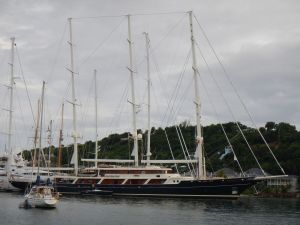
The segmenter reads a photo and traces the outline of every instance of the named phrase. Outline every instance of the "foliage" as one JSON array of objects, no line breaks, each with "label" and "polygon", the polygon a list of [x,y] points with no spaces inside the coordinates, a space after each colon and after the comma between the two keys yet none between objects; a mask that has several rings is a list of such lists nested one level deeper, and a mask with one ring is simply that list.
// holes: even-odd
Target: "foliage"
[{"label": "foliage", "polygon": [[[236,123],[231,122],[222,124],[234,151],[244,171],[250,168],[258,167],[254,158],[248,147],[250,145],[255,155],[265,171],[272,174],[281,174],[281,171],[272,157],[268,148],[256,130],[239,123],[239,125],[247,139],[247,143],[244,139]],[[265,126],[259,128],[259,130],[282,166],[287,173],[300,176],[300,132],[296,130],[296,127],[287,123],[283,123],[267,122]],[[152,159],[172,159],[170,148],[171,146],[174,158],[179,159],[184,159],[184,155],[181,147],[185,145],[189,152],[191,159],[194,154],[196,144],[195,139],[195,127],[191,125],[188,121],[185,121],[178,126],[173,126],[164,128],[151,128],[151,145]],[[220,156],[224,153],[224,149],[229,146],[220,124],[213,124],[203,128],[205,153],[207,170],[211,172],[227,167],[240,171],[236,160],[235,161],[232,153],[228,154],[221,160]],[[98,144],[101,148],[98,154],[98,158],[126,159],[130,158],[133,145],[133,141],[128,132],[121,134],[112,134],[100,140]],[[95,146],[95,142],[89,141],[79,145],[79,159],[84,158],[94,158]],[[62,165],[68,166],[73,152],[73,145],[62,147]],[[145,157],[147,138],[147,132],[138,131],[143,134],[143,140],[139,141],[141,152]],[[53,147],[52,160],[54,166],[56,164],[58,152],[57,148]],[[23,156],[30,161],[33,150],[23,151]],[[177,137],[182,133],[184,143]],[[80,161],[81,166],[87,166],[89,165]],[[43,150],[47,153],[48,149]]]}]

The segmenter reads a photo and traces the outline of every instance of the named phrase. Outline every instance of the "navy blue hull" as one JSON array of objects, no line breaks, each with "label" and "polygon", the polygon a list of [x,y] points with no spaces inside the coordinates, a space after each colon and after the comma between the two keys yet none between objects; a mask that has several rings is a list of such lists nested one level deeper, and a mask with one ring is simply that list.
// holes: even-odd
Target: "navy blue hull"
[{"label": "navy blue hull", "polygon": [[[60,183],[54,183],[53,185],[56,190],[61,193],[70,194],[79,194],[86,191],[97,189],[105,191],[110,191],[114,195],[124,195],[145,196],[149,196],[188,197],[215,197],[234,198],[238,198],[241,193],[248,188],[254,185],[257,181],[252,178],[234,178],[230,179],[204,180],[182,181],[177,184],[134,185],[122,185],[118,184],[114,185],[98,185],[82,184]],[[26,185],[16,182],[12,182],[13,185],[19,188],[26,189]]]},{"label": "navy blue hull", "polygon": [[89,185],[85,185],[66,184],[58,183],[53,186],[61,193],[70,193],[79,194],[84,191],[95,189],[98,189],[106,191],[111,191],[113,195],[123,195],[146,196],[182,196],[189,197],[187,196],[196,197],[225,197],[237,198],[242,192],[256,183],[256,181],[252,178],[237,178],[233,179],[213,180],[205,180],[183,181],[178,184],[170,184],[148,185],[94,185],[96,186]]}]

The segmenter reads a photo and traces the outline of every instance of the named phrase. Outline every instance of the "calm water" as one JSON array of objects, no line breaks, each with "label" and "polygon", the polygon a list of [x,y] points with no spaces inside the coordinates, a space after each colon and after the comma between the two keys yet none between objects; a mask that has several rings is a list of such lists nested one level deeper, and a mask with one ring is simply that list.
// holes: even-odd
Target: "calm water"
[{"label": "calm water", "polygon": [[57,209],[48,210],[32,209],[27,210],[18,208],[19,203],[23,200],[22,195],[15,193],[8,193],[0,192],[0,225],[25,225],[29,224],[42,225],[58,224],[61,225],[95,225],[99,224],[108,225],[149,225],[153,224],[174,225],[181,225],[186,224],[190,225],[232,224],[255,225],[266,224],[270,225],[281,224],[300,224],[300,200],[292,199],[266,199],[242,198],[239,200],[217,200],[185,199],[164,199],[112,197],[107,196],[99,197],[62,197]]}]

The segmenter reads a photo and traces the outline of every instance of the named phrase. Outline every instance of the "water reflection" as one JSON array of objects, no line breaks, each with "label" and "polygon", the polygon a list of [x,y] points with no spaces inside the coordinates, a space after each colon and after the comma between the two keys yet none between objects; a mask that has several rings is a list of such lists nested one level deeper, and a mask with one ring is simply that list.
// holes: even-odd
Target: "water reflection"
[{"label": "water reflection", "polygon": [[43,225],[58,224],[65,225],[70,224],[74,225],[91,224],[118,225],[116,224],[129,225],[137,224],[145,225],[156,224],[175,225],[190,224],[188,225],[199,224],[211,225],[214,224],[244,224],[248,225],[267,224],[299,224],[300,218],[300,200],[294,199],[273,199],[243,198],[236,200],[205,199],[165,198],[105,196],[98,197],[92,196],[63,196],[61,199],[57,209],[49,211],[35,209],[29,210],[19,209],[18,205],[23,198],[22,194],[10,193],[0,193],[0,225],[25,224],[36,224]]}]

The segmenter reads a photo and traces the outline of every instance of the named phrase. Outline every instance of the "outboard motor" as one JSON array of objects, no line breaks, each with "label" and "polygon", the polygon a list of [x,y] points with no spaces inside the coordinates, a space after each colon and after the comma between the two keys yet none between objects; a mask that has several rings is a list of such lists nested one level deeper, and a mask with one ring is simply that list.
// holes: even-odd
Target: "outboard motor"
[{"label": "outboard motor", "polygon": [[48,186],[52,185],[50,178],[47,178],[46,185]]},{"label": "outboard motor", "polygon": [[36,181],[36,185],[39,186],[40,184],[40,175],[38,175]]}]

